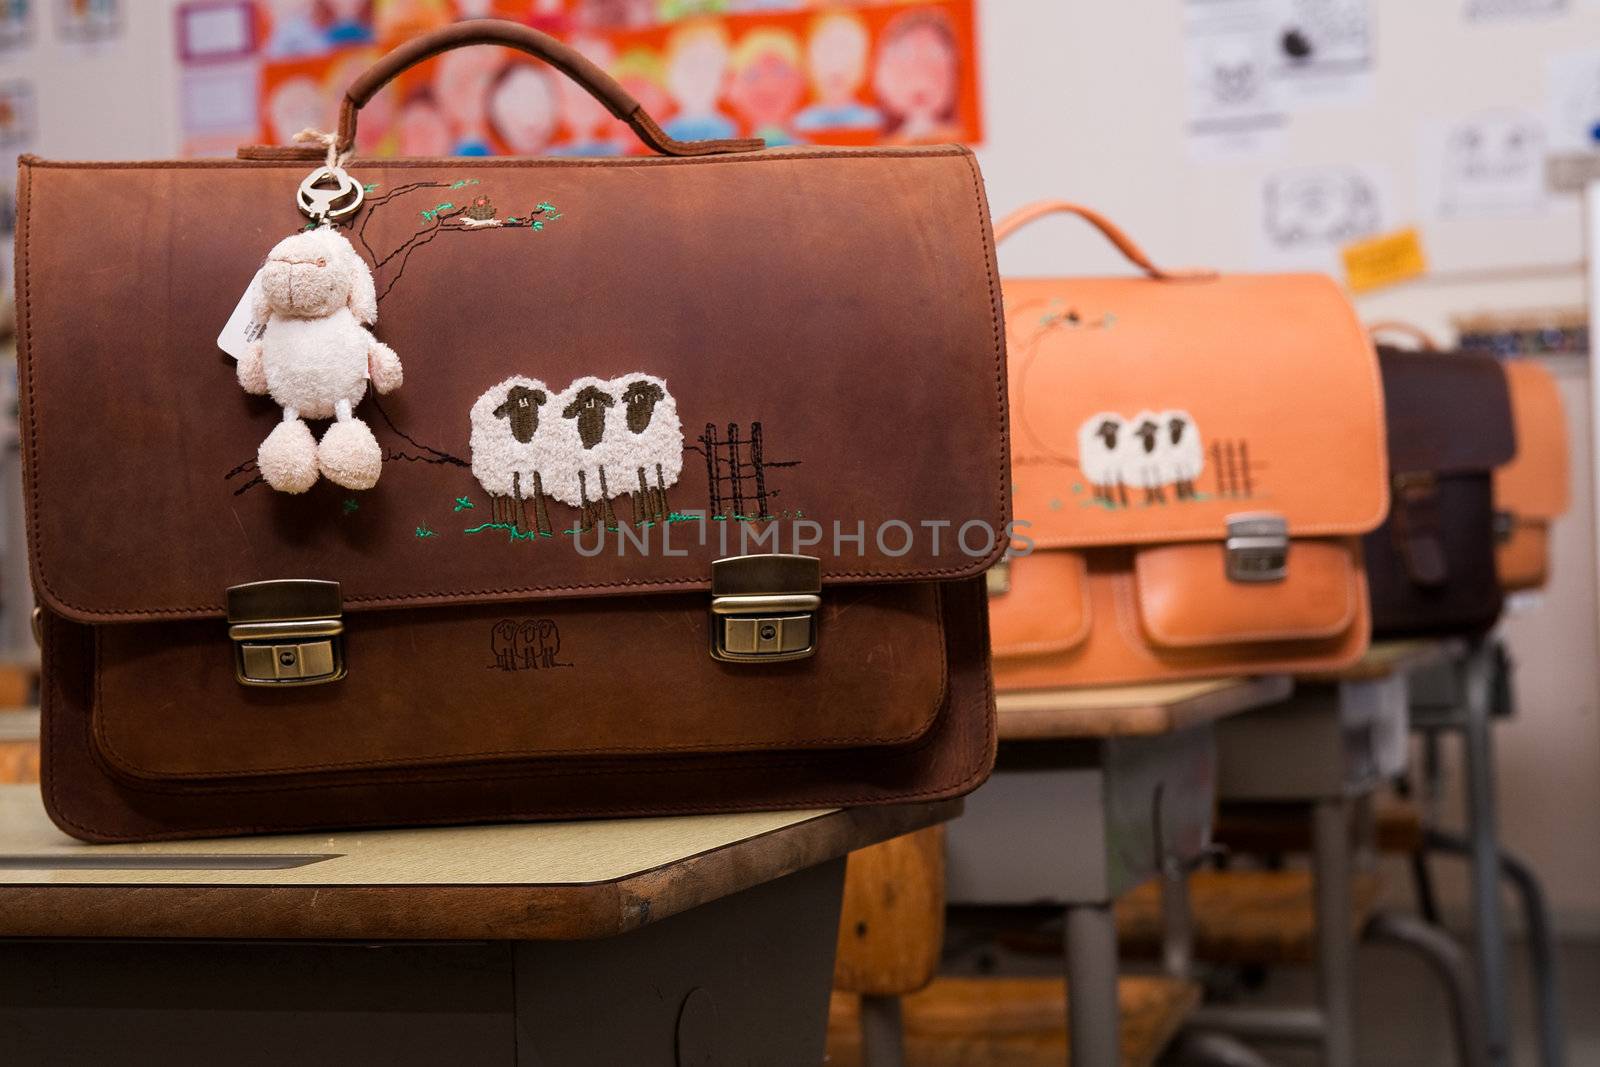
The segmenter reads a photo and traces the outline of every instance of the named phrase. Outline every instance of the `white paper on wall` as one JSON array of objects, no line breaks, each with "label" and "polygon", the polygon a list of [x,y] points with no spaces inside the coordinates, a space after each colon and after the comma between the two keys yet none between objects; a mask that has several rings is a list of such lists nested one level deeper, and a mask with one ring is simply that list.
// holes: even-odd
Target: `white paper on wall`
[{"label": "white paper on wall", "polygon": [[1499,107],[1424,126],[1419,143],[1419,200],[1430,217],[1443,220],[1484,216],[1530,214],[1542,211],[1547,205],[1545,178],[1546,129],[1543,117],[1528,109]]},{"label": "white paper on wall", "polygon": [[1558,154],[1600,149],[1600,47],[1553,56],[1547,66],[1547,113],[1549,150]]},{"label": "white paper on wall", "polygon": [[1339,249],[1350,242],[1390,229],[1390,175],[1378,166],[1332,165],[1282,170],[1267,174],[1260,182],[1257,195],[1257,262],[1262,269],[1320,271],[1337,275],[1342,272]]},{"label": "white paper on wall", "polygon": [[1373,71],[1376,63],[1375,30],[1371,0],[1279,0],[1273,35],[1275,53],[1274,76],[1283,86],[1282,100],[1292,108],[1369,103],[1373,98]]},{"label": "white paper on wall", "polygon": [[1464,0],[1463,16],[1470,21],[1527,18],[1543,18],[1564,14],[1568,8],[1568,0]]},{"label": "white paper on wall", "polygon": [[1273,75],[1272,34],[1275,4],[1267,0],[1187,0],[1184,7],[1185,65],[1188,105],[1188,141],[1191,158],[1201,161],[1266,153],[1281,147],[1287,120]]}]

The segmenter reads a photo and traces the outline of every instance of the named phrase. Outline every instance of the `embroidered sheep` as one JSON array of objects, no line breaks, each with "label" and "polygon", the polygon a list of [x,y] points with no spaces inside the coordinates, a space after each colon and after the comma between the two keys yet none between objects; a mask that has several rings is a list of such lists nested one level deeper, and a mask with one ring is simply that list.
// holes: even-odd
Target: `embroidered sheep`
[{"label": "embroidered sheep", "polygon": [[528,530],[526,500],[533,500],[535,529],[543,535],[552,532],[544,500],[546,495],[579,510],[578,530],[587,532],[598,522],[613,528],[618,524],[611,500],[624,495],[631,496],[635,525],[666,520],[671,514],[666,491],[678,482],[683,466],[683,433],[675,402],[664,380],[643,372],[608,380],[583,376],[555,395],[540,381],[519,375],[505,379],[480,395],[471,408],[471,470],[492,499],[492,521]]},{"label": "embroidered sheep", "polygon": [[1119,444],[1120,477],[1125,485],[1144,490],[1145,504],[1165,502],[1164,451],[1160,425],[1155,414],[1147,410],[1140,410],[1127,424],[1127,433]]},{"label": "embroidered sheep", "polygon": [[1188,411],[1171,409],[1158,412],[1143,409],[1130,418],[1111,412],[1101,412],[1086,419],[1078,428],[1078,467],[1084,479],[1092,486],[1095,502],[1114,507],[1128,505],[1128,488],[1143,490],[1145,504],[1167,503],[1166,487],[1171,486],[1178,501],[1197,499],[1196,483],[1205,467],[1204,447],[1198,425]]},{"label": "embroidered sheep", "polygon": [[[664,380],[647,374],[635,374],[612,380],[613,395],[620,395],[621,402],[608,413],[607,439],[610,443],[611,467],[619,476],[611,491],[619,495],[625,492],[631,495],[635,525],[666,520],[671,514],[665,491],[679,480],[683,461],[683,434],[675,403]],[[631,474],[625,485],[620,475],[625,471]]]},{"label": "embroidered sheep", "polygon": [[1119,443],[1127,434],[1123,418],[1115,413],[1103,412],[1090,417],[1081,424],[1078,431],[1078,463],[1080,472],[1092,488],[1096,500],[1108,505],[1116,505],[1118,493],[1123,504],[1127,503],[1126,490],[1121,478],[1122,473]]},{"label": "embroidered sheep", "polygon": [[607,439],[608,412],[617,402],[612,383],[604,379],[585,377],[573,381],[555,400],[554,411],[560,418],[561,431],[553,446],[550,461],[546,468],[545,488],[555,499],[580,510],[579,530],[589,531],[598,521],[608,528],[617,526],[610,500],[613,493],[606,473],[614,451],[614,443]]},{"label": "embroidered sheep", "polygon": [[548,416],[541,418],[541,410],[549,401],[549,389],[535,379],[515,375],[490,388],[475,401],[470,412],[471,470],[492,500],[491,520],[529,531],[525,501],[533,500],[535,533],[550,534],[551,528],[545,505],[542,467],[559,444],[559,429]]},{"label": "embroidered sheep", "polygon": [[1195,483],[1204,469],[1204,450],[1198,427],[1190,413],[1182,410],[1165,410],[1156,417],[1160,425],[1163,479],[1173,485],[1178,500],[1193,499],[1196,495]]},{"label": "embroidered sheep", "polygon": [[[382,451],[370,428],[352,413],[370,385],[384,395],[402,384],[402,366],[394,351],[374,338],[367,328],[376,321],[377,303],[371,271],[344,236],[326,227],[290,235],[273,248],[259,275],[252,310],[253,321],[266,327],[261,339],[249,345],[238,360],[237,375],[241,386],[251,394],[270,395],[283,408],[283,418],[258,448],[260,474],[274,490],[303,494],[322,476],[345,488],[359,490],[374,487],[382,470]],[[336,419],[318,442],[302,419],[324,420]]]}]

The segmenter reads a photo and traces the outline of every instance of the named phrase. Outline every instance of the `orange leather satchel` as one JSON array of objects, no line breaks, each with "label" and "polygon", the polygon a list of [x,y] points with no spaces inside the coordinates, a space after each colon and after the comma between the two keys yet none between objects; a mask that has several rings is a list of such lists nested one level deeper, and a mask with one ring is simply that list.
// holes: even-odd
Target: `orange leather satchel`
[{"label": "orange leather satchel", "polygon": [[1052,212],[1076,214],[1092,224],[1143,272],[1133,277],[1005,280],[1017,538],[1011,559],[991,579],[990,615],[997,687],[1011,689],[1118,683],[1266,671],[1332,669],[1355,661],[1367,648],[1370,626],[1359,536],[1383,522],[1389,498],[1382,396],[1374,350],[1348,302],[1330,278],[1314,275],[1229,276],[1161,270],[1106,219],[1077,205],[1049,201],[1020,210],[996,226],[997,240]]},{"label": "orange leather satchel", "polygon": [[1502,588],[1508,592],[1542,587],[1548,579],[1550,525],[1569,508],[1569,464],[1565,416],[1558,385],[1552,375],[1540,364],[1524,360],[1506,361],[1505,370],[1510,392],[1517,450],[1512,462],[1495,470],[1494,489],[1498,536],[1497,567]]}]

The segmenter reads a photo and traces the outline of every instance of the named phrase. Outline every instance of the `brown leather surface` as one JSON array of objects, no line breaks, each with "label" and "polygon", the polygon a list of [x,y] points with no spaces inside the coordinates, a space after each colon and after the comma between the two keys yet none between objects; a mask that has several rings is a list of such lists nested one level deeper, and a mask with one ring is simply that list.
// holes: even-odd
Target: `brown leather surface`
[{"label": "brown leather surface", "polygon": [[[941,149],[769,151],[703,159],[404,161],[350,164],[371,191],[347,233],[377,269],[378,335],[406,361],[404,388],[358,406],[387,455],[378,487],[354,495],[325,483],[296,498],[251,483],[255,448],[280,418],[275,404],[243,393],[214,339],[271,243],[303,224],[291,196],[306,167],[293,161],[62,165],[25,158],[19,180],[19,352],[29,538],[36,589],[46,609],[44,779],[49,812],[70,834],[116,840],[300,829],[864,804],[956,796],[980,783],[992,762],[993,730],[981,573],[1002,551],[1010,514],[1004,341],[986,203],[970,152]],[[489,528],[490,502],[466,467],[471,402],[512,373],[553,385],[640,371],[668,381],[690,448],[670,507],[711,511],[713,476],[700,435],[740,436],[748,463],[754,424],[761,424],[768,520],[756,520],[755,485],[733,502],[724,467],[717,519],[648,529],[649,553],[613,534],[599,556],[580,554],[575,511],[551,502],[554,537],[529,541]],[[266,694],[237,685],[221,612],[227,586],[282,577],[342,582],[351,676],[331,686]],[[710,561],[774,549],[820,556],[824,589],[818,656],[767,668],[719,666],[707,655]],[[491,636],[499,620],[557,622],[563,667],[499,670]],[[465,197],[488,196],[503,218],[549,202],[560,212],[542,230],[434,228]],[[793,544],[797,519],[821,526],[820,544]]]},{"label": "brown leather surface", "polygon": [[[1478,633],[1492,626],[1501,611],[1502,595],[1496,572],[1491,469],[1510,460],[1516,449],[1506,377],[1496,359],[1462,353],[1411,351],[1383,347],[1378,350],[1385,387],[1391,469],[1397,478],[1389,520],[1362,541],[1371,593],[1374,635],[1381,637]],[[1419,474],[1432,483],[1416,483]]]},{"label": "brown leather surface", "polygon": [[1494,471],[1495,508],[1510,520],[1510,534],[1497,545],[1497,567],[1503,589],[1509,590],[1536,588],[1546,584],[1549,569],[1548,546],[1550,524],[1569,509],[1569,461],[1565,414],[1557,381],[1541,364],[1530,360],[1514,360],[1503,363],[1510,394],[1517,446],[1515,459]]},{"label": "brown leather surface", "polygon": [[[1061,211],[1083,216],[1144,274],[1106,278],[1005,279],[1017,548],[1033,554],[1011,560],[1011,590],[991,599],[997,685],[1003,689],[1113,684],[1282,670],[1333,669],[1357,659],[1367,643],[1366,590],[1351,538],[1377,526],[1388,506],[1383,401],[1373,348],[1348,301],[1329,278],[1310,275],[1234,275],[1162,269],[1109,220],[1075,205],[1047,202],[1022,209],[995,226],[999,236]],[[1291,537],[1286,579],[1280,582],[1242,583],[1227,579],[1224,546],[1230,518],[1256,512],[1282,517]],[[1187,458],[1172,433],[1199,435]]]},{"label": "brown leather surface", "polygon": [[[506,642],[495,628],[509,617],[501,606],[373,613],[362,616],[346,640],[350,675],[336,685],[280,690],[241,687],[234,680],[231,647],[223,627],[209,621],[106,626],[97,641],[96,744],[104,760],[120,773],[140,777],[221,777],[390,766],[426,766],[578,756],[858,747],[909,742],[928,729],[943,704],[945,648],[935,584],[840,589],[823,608],[816,656],[763,668],[717,662],[709,657],[709,614],[704,596],[675,595],[644,602],[615,598],[548,602],[512,624],[553,622],[552,666],[519,666],[519,634]],[[511,669],[501,669],[495,646],[508,650]],[[205,745],[175,743],[189,737],[205,737]],[[760,713],[729,713],[746,706]]]},{"label": "brown leather surface", "polygon": [[[971,518],[1002,530],[1008,518],[1003,355],[984,201],[971,154],[955,149],[763,153],[699,160],[421,162],[361,167],[355,176],[384,190],[423,180],[469,181],[507,212],[550,201],[564,216],[541,232],[513,229],[448,232],[417,248],[381,305],[376,333],[406,361],[406,384],[390,397],[361,403],[389,457],[381,483],[344,514],[348,493],[324,482],[299,498],[244,486],[257,446],[280,418],[271,400],[245,395],[214,339],[271,243],[303,223],[291,200],[300,167],[227,161],[151,166],[23,164],[19,330],[32,564],[43,601],[84,622],[220,615],[227,586],[283,576],[339,579],[347,610],[706,589],[711,560],[739,552],[739,532],[769,533],[766,524],[712,523],[653,528],[649,559],[613,538],[599,557],[581,557],[570,534],[539,544],[462,531],[488,519],[488,501],[467,469],[440,457],[467,458],[470,403],[512,372],[561,386],[581,376],[648,371],[670,383],[689,445],[709,425],[763,423],[766,459],[798,465],[771,471],[774,514],[789,523],[799,514],[829,530],[817,547],[827,583],[956,578],[981,572],[1002,549],[973,557],[953,548],[954,531]],[[423,224],[418,213],[463,195],[444,188],[361,211],[374,249],[396,249]],[[708,506],[706,458],[691,452],[670,499],[675,508]],[[882,546],[873,532],[893,522],[952,522],[936,554],[924,530],[905,555],[892,528]],[[83,391],[114,388],[94,420],[82,418]],[[850,534],[864,522],[865,545],[830,543],[835,520]],[[82,501],[95,500],[93,515],[138,515],[138,522],[88,522]],[[139,286],[122,269],[84,270],[84,263],[139,264]],[[570,529],[576,512],[553,505],[552,520]],[[393,262],[377,272],[380,295],[396,272]],[[451,511],[459,496],[476,500],[474,512]]]},{"label": "brown leather surface", "polygon": [[[321,827],[427,825],[528,819],[606,817],[867,804],[943,799],[967,793],[985,780],[993,764],[995,738],[983,581],[975,579],[945,584],[940,599],[948,675],[945,697],[929,729],[903,744],[838,749],[708,754],[641,754],[632,758],[574,757],[438,767],[395,767],[214,780],[138,780],[113,772],[94,740],[96,636],[107,628],[71,623],[49,612],[44,618],[43,773],[45,808],[65,832],[91,841],[140,840],[312,829]],[[668,716],[676,692],[648,693],[649,712]],[[220,654],[214,642],[191,647],[187,654],[195,665]],[[172,746],[205,747],[207,737],[167,734]],[[849,705],[852,691],[833,687],[829,698]],[[584,708],[547,709],[547,713],[582,715]],[[768,714],[765,706],[746,706],[750,715]]]}]

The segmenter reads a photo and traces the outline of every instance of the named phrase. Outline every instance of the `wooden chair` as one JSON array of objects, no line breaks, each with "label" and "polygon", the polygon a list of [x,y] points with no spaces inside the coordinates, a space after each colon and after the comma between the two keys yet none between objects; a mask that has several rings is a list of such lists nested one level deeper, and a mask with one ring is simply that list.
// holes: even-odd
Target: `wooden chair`
[{"label": "wooden chair", "polygon": [[[1057,1067],[1068,1058],[1069,1040],[1064,1007],[1068,993],[1061,978],[936,978],[944,937],[944,884],[943,827],[934,827],[851,854],[847,868],[828,1034],[829,1067],[1041,1067]],[[1117,991],[1121,1021],[1121,1062],[1128,1067],[1148,1067],[1165,1049],[1201,998],[1198,984],[1164,976],[1121,977]]]}]

